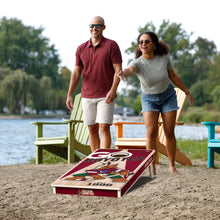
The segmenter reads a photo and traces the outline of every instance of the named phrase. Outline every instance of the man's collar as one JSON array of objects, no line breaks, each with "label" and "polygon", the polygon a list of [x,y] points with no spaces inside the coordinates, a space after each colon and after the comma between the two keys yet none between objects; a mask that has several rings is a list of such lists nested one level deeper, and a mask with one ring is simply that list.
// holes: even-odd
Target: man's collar
[{"label": "man's collar", "polygon": [[[97,47],[98,46],[102,46],[104,44],[105,38],[106,37],[102,37],[101,41],[95,46]],[[89,47],[93,46],[92,43],[92,42],[91,38],[90,38],[88,46]]]}]

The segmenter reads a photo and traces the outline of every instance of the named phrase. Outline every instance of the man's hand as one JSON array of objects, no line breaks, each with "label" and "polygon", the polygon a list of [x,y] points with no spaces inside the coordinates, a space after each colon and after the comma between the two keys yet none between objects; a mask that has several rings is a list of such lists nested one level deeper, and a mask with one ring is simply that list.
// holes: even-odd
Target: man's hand
[{"label": "man's hand", "polygon": [[73,100],[71,96],[67,96],[66,104],[67,108],[71,111],[73,110]]},{"label": "man's hand", "polygon": [[113,92],[109,91],[106,96],[105,102],[108,104],[112,103],[116,97],[117,96],[115,92]]}]

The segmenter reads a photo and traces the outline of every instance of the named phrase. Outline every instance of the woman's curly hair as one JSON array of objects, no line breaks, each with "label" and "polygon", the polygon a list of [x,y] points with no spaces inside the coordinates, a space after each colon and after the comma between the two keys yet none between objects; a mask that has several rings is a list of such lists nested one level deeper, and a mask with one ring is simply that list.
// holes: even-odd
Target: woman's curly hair
[{"label": "woman's curly hair", "polygon": [[[145,34],[149,35],[151,39],[155,44],[154,55],[162,56],[163,55],[167,55],[169,52],[170,47],[162,41],[159,41],[157,36],[154,32],[148,31],[146,32],[144,32],[139,35],[137,39],[137,43],[139,44],[139,40],[142,35]],[[136,47],[135,56],[136,58],[140,57],[142,54],[143,53],[139,50],[139,46],[137,49]]]}]

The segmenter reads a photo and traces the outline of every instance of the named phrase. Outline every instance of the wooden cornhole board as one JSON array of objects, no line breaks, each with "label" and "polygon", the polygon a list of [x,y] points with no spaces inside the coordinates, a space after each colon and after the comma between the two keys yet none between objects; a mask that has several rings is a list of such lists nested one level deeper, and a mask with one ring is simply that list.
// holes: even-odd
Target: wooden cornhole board
[{"label": "wooden cornhole board", "polygon": [[153,161],[155,152],[154,150],[124,149],[98,149],[87,157],[66,173],[50,185],[53,187],[53,192],[59,194],[68,194],[88,196],[98,196],[115,197],[119,197],[123,196],[138,179],[147,167],[150,169]]}]

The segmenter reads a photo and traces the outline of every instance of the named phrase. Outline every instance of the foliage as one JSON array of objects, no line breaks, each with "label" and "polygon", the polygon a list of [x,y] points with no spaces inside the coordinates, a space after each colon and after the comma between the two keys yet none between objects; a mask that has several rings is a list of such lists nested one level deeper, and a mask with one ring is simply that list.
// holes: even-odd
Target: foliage
[{"label": "foliage", "polygon": [[210,91],[211,85],[213,85],[212,80],[210,83],[210,80],[205,80],[201,81],[199,80],[193,85],[192,86],[190,90],[191,90],[191,93],[194,98],[194,101],[196,106],[201,106],[205,104],[203,103],[211,103],[212,101],[212,97]]},{"label": "foliage", "polygon": [[[3,112],[3,107],[7,107],[10,114],[20,113],[22,106],[27,106],[37,110],[38,113],[42,109],[66,109],[65,100],[66,102],[67,89],[69,85],[69,81],[71,76],[71,71],[65,67],[61,67],[59,73],[59,64],[60,62],[59,57],[54,45],[49,45],[49,39],[42,35],[44,29],[42,27],[38,28],[23,25],[21,21],[17,19],[8,19],[4,17],[0,21],[0,112]],[[74,96],[78,93],[80,93],[82,82],[82,77],[73,95]]]},{"label": "foliage", "polygon": [[211,94],[213,98],[213,102],[215,107],[219,110],[220,110],[220,85],[218,85],[212,90]]},{"label": "foliage", "polygon": [[141,99],[141,95],[139,94],[135,100],[133,106],[132,104],[132,108],[133,108],[135,112],[141,112],[142,108]]},{"label": "foliage", "polygon": [[209,107],[208,105],[206,110],[206,106],[202,106],[204,107],[190,107],[185,111],[184,111],[181,113],[179,121],[183,121],[186,123],[199,123],[199,124],[203,121],[212,121],[214,122],[219,121],[220,123],[220,112],[218,111],[210,110],[210,105]]},{"label": "foliage", "polygon": [[60,62],[59,57],[56,50],[54,45],[49,45],[49,38],[43,37],[42,33],[44,29],[41,27],[36,29],[36,28],[29,26],[24,26],[20,20],[16,19],[6,19],[4,16],[0,21],[0,65],[3,67],[8,67],[13,70],[21,69],[28,74],[34,74],[37,79],[39,79],[43,76],[48,76],[52,78],[54,83],[58,74],[58,65]]},{"label": "foliage", "polygon": [[8,107],[11,113],[12,112],[16,112],[16,109],[20,109],[22,104],[26,104],[27,100],[27,96],[30,94],[31,86],[31,82],[33,85],[33,81],[35,81],[35,77],[34,79],[32,75],[27,75],[24,71],[18,70],[14,72],[11,72],[4,77],[0,84],[0,97],[3,101],[4,105]]}]

